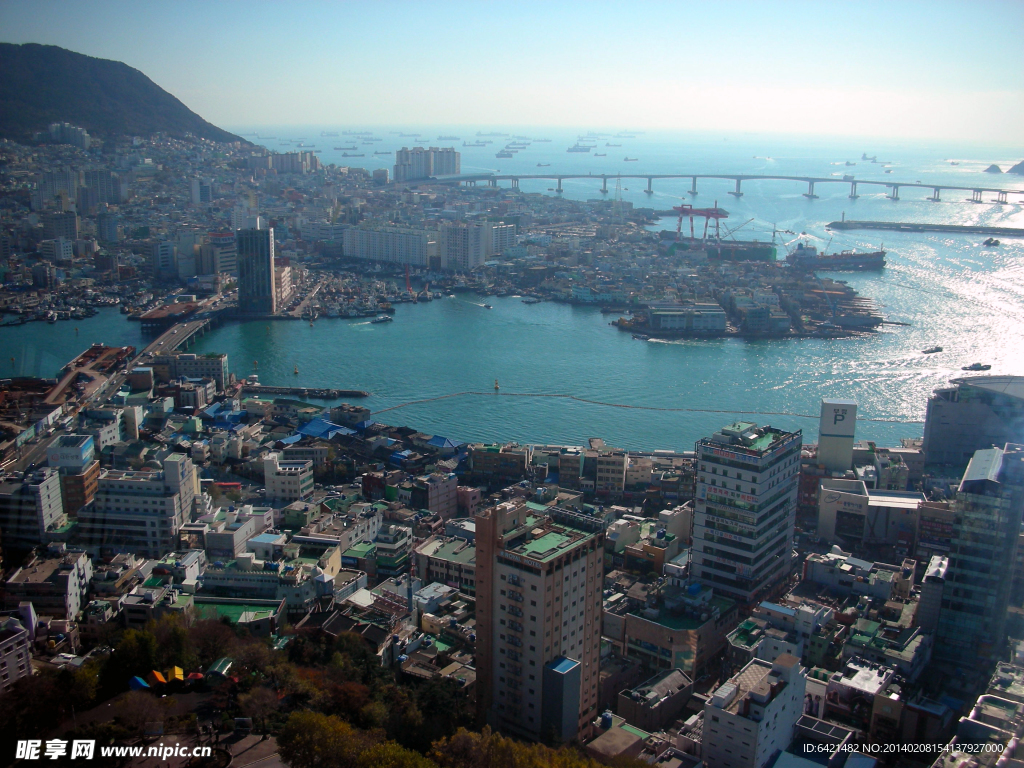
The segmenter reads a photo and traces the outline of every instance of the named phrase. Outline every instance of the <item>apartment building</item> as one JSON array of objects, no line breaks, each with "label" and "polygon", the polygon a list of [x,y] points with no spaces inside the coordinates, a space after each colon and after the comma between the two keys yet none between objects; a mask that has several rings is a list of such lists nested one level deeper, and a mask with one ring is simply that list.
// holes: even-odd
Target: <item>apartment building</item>
[{"label": "apartment building", "polygon": [[60,477],[57,469],[47,467],[38,470],[22,479],[13,478],[0,480],[0,539],[5,549],[27,549],[45,544],[47,540],[47,533],[60,528],[67,523],[62,496]]},{"label": "apartment building", "polygon": [[485,509],[476,515],[477,655],[477,700],[479,721],[523,738],[568,741],[587,733],[597,712],[602,594],[603,523],[596,521],[587,529],[582,517],[563,515],[555,508],[546,516],[535,515],[522,500],[513,500]]},{"label": "apartment building", "polygon": [[279,453],[270,453],[264,459],[264,480],[268,499],[272,499],[290,502],[306,499],[312,494],[314,483],[312,462],[307,460],[281,460]]}]

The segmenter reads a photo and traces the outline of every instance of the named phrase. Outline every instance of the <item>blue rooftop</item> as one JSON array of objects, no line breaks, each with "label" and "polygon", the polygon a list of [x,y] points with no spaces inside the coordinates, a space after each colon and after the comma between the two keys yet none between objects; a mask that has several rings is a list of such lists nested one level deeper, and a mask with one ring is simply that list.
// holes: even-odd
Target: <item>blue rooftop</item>
[{"label": "blue rooftop", "polygon": [[298,430],[300,435],[318,438],[332,439],[335,434],[351,435],[355,434],[355,431],[341,425],[335,424],[321,417],[318,417],[301,426]]},{"label": "blue rooftop", "polygon": [[761,604],[765,609],[785,615],[791,616],[795,616],[796,614],[795,610],[788,607],[764,601]]},{"label": "blue rooftop", "polygon": [[559,674],[565,674],[571,671],[576,667],[579,666],[579,662],[565,657],[560,657],[549,662],[548,667]]},{"label": "blue rooftop", "polygon": [[254,542],[268,544],[275,544],[280,538],[281,534],[263,533],[252,538],[251,541]]}]

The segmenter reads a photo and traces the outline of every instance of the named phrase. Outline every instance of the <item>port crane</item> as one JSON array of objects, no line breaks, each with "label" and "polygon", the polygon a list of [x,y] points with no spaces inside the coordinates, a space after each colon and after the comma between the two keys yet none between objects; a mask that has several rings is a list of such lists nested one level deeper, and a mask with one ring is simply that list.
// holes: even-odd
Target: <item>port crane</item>
[{"label": "port crane", "polygon": [[694,217],[703,217],[705,221],[702,240],[707,239],[709,224],[712,218],[715,222],[715,238],[720,240],[720,220],[730,217],[728,212],[717,206],[717,199],[713,208],[695,208],[691,205],[685,204],[674,206],[673,210],[678,212],[677,233],[677,240],[681,240],[682,225],[684,217],[689,218],[691,238],[695,240]]}]

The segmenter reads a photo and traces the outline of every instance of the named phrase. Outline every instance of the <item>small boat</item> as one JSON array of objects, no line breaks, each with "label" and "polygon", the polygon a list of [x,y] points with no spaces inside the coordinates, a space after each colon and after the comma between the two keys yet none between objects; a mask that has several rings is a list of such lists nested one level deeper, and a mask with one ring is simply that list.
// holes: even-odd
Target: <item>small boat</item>
[{"label": "small boat", "polygon": [[649,336],[642,334],[633,334],[632,338],[636,340],[641,340],[645,341],[649,340]]},{"label": "small boat", "polygon": [[482,308],[491,309],[493,308],[492,305],[488,304],[484,304]]},{"label": "small boat", "polygon": [[997,239],[991,237],[982,242],[984,246],[997,246],[1001,245],[1000,241]]},{"label": "small boat", "polygon": [[625,157],[623,162],[634,162],[638,161],[638,158],[633,158]]},{"label": "small boat", "polygon": [[298,375],[299,373],[298,367],[296,366],[295,366],[293,371],[295,375]]},{"label": "small boat", "polygon": [[537,163],[537,167],[550,167],[550,164],[548,163]]},{"label": "small boat", "polygon": [[594,156],[597,157],[605,157],[608,155],[605,153],[595,153]]},{"label": "small boat", "polygon": [[922,354],[933,354],[938,353],[943,351],[943,347],[938,345],[922,350]]},{"label": "small boat", "polygon": [[378,316],[371,321],[372,324],[379,324],[383,323],[392,322],[394,318],[389,315],[383,314]]},{"label": "small boat", "polygon": [[960,163],[957,161],[950,161],[952,166],[958,166]]},{"label": "small boat", "polygon": [[494,386],[494,390],[497,391],[500,389],[499,383],[497,379],[495,379]]},{"label": "small boat", "polygon": [[962,367],[962,370],[967,371],[985,371],[991,369],[992,366],[988,364],[974,363],[969,366]]}]

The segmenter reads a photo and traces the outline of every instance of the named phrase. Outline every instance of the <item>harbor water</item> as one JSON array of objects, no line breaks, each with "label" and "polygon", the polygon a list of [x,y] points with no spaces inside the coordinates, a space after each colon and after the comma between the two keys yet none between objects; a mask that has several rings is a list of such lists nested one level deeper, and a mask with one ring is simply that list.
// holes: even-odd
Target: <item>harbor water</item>
[{"label": "harbor water", "polygon": [[[734,182],[699,180],[697,198],[689,196],[690,179],[654,181],[654,195],[645,195],[646,181],[631,179],[618,183],[622,201],[663,210],[684,201],[727,208],[731,228],[745,223],[737,238],[771,240],[773,228],[807,234],[804,241],[832,251],[848,248],[875,250],[883,241],[889,265],[881,272],[835,274],[878,303],[886,319],[908,325],[883,325],[876,333],[853,339],[639,341],[607,324],[615,318],[591,308],[462,294],[428,303],[397,305],[394,323],[372,324],[368,320],[322,318],[315,322],[230,323],[203,337],[191,352],[227,352],[231,370],[241,377],[256,372],[264,384],[363,389],[373,394],[361,401],[383,420],[466,441],[513,440],[577,445],[594,435],[623,448],[689,450],[697,440],[739,417],[805,432],[806,440],[816,439],[816,415],[821,397],[853,398],[861,405],[857,436],[892,445],[902,437],[920,437],[928,394],[976,361],[992,365],[991,374],[1024,374],[1024,239],[1003,238],[1001,247],[985,248],[979,235],[846,231],[831,238],[824,225],[840,218],[1024,227],[1021,204],[969,203],[970,192],[943,192],[943,202],[929,202],[930,190],[901,190],[899,202],[887,199],[883,188],[860,186],[858,200],[848,199],[849,184],[816,185],[817,200],[804,197],[806,183],[744,180],[741,199],[729,195]],[[959,148],[742,136],[725,139],[639,135],[634,139],[601,139],[624,147],[598,149],[607,159],[565,152],[578,132],[515,128],[508,133],[553,138],[500,161],[493,156],[507,138],[481,149],[435,140],[436,135],[456,135],[473,142],[475,129],[433,129],[418,141],[375,129],[381,140],[366,153],[412,145],[457,147],[462,153],[462,172],[493,170],[526,174],[557,170],[602,173],[755,173],[828,177],[854,173],[856,178],[1015,189],[1024,187],[1024,177],[982,173],[991,162],[1006,168],[1024,158],[1023,148]],[[111,309],[87,320],[0,328],[0,374],[50,375],[91,342],[142,345],[139,327]],[[351,145],[347,137],[320,138],[321,127],[256,129],[263,135],[302,137],[323,149],[321,161],[388,167],[394,155],[344,160],[326,144]],[[600,180],[564,181],[564,197],[582,200],[600,198]],[[548,194],[555,182],[523,180],[520,189]],[[860,160],[862,151],[888,162],[890,169]],[[780,259],[795,235],[780,234]],[[943,353],[923,356],[921,349],[941,345]],[[663,219],[655,228],[675,228],[675,219]],[[293,149],[268,140],[275,152]],[[607,197],[617,196],[613,179]]]}]

